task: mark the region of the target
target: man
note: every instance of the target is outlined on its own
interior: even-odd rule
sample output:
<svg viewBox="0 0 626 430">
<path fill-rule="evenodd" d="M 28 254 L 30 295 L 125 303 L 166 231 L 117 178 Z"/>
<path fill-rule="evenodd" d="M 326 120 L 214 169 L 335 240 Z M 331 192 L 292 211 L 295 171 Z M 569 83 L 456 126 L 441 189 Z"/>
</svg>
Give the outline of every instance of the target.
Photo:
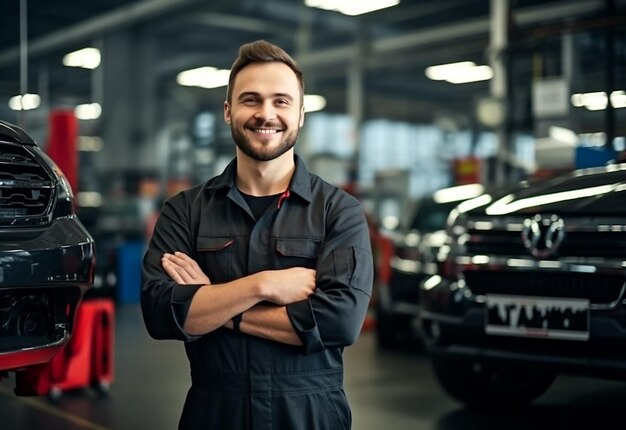
<svg viewBox="0 0 626 430">
<path fill-rule="evenodd" d="M 293 59 L 280 48 L 263 40 L 243 45 L 231 69 L 224 116 L 236 145 L 236 157 L 221 175 L 172 197 L 163 207 L 143 263 L 142 309 L 147 329 L 155 339 L 183 339 L 190 364 L 192 382 L 179 425 L 180 429 L 307 429 L 349 429 L 352 416 L 343 389 L 342 351 L 357 339 L 367 310 L 372 284 L 372 260 L 367 225 L 360 204 L 353 197 L 309 173 L 293 149 L 304 120 L 302 73 Z"/>
</svg>

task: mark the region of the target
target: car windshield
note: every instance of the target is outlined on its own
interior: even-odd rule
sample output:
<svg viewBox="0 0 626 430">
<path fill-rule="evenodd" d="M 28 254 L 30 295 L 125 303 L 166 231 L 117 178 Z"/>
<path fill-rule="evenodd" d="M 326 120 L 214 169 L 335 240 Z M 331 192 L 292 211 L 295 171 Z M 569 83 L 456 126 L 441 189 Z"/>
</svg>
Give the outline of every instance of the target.
<svg viewBox="0 0 626 430">
<path fill-rule="evenodd" d="M 416 230 L 424 232 L 430 232 L 444 229 L 447 218 L 450 211 L 457 206 L 459 202 L 445 203 L 437 203 L 430 199 L 426 199 L 419 203 L 417 209 L 410 227 L 412 230 Z"/>
</svg>

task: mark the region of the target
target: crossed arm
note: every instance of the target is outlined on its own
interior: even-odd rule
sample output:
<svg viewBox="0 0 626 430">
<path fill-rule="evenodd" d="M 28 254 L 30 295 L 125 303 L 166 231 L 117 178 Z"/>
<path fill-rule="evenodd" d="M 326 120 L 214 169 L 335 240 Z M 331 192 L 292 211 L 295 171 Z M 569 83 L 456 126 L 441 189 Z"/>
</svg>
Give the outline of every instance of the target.
<svg viewBox="0 0 626 430">
<path fill-rule="evenodd" d="M 259 272 L 224 284 L 211 284 L 210 279 L 202 271 L 195 260 L 181 252 L 163 254 L 161 261 L 162 267 L 172 280 L 180 284 L 203 284 L 193 297 L 183 329 L 190 335 L 203 335 L 220 327 L 233 328 L 232 317 L 240 313 L 245 313 L 240 325 L 240 330 L 248 334 L 292 345 L 303 345 L 295 331 L 287 313 L 285 305 L 306 299 L 316 290 L 315 270 L 300 267 Z"/>
</svg>

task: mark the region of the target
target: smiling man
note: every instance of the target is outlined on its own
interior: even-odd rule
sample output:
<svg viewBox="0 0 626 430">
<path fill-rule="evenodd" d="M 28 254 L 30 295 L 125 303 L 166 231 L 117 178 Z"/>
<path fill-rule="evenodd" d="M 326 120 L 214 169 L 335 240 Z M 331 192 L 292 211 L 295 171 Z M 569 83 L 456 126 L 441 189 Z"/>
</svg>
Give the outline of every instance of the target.
<svg viewBox="0 0 626 430">
<path fill-rule="evenodd" d="M 178 428 L 182 429 L 307 429 L 334 430 L 351 428 L 351 413 L 343 388 L 343 349 L 358 338 L 368 305 L 372 286 L 373 265 L 367 224 L 359 201 L 307 171 L 303 162 L 293 151 L 304 120 L 304 86 L 302 72 L 292 58 L 280 48 L 263 40 L 243 45 L 231 69 L 224 116 L 236 145 L 236 156 L 222 174 L 169 199 L 163 206 L 144 260 L 141 302 L 146 328 L 155 339 L 182 339 L 190 362 L 191 382 Z"/>
</svg>

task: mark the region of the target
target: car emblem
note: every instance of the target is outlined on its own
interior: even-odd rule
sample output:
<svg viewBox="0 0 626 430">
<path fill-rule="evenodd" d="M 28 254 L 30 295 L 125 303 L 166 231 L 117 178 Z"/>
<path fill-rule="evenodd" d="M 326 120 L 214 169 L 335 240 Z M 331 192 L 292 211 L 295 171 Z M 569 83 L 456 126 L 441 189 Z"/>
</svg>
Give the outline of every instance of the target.
<svg viewBox="0 0 626 430">
<path fill-rule="evenodd" d="M 545 258 L 555 255 L 562 241 L 565 234 L 564 229 L 564 221 L 556 215 L 551 215 L 547 216 L 538 214 L 531 218 L 525 219 L 522 234 L 523 243 L 527 250 L 534 256 L 538 258 Z"/>
</svg>

